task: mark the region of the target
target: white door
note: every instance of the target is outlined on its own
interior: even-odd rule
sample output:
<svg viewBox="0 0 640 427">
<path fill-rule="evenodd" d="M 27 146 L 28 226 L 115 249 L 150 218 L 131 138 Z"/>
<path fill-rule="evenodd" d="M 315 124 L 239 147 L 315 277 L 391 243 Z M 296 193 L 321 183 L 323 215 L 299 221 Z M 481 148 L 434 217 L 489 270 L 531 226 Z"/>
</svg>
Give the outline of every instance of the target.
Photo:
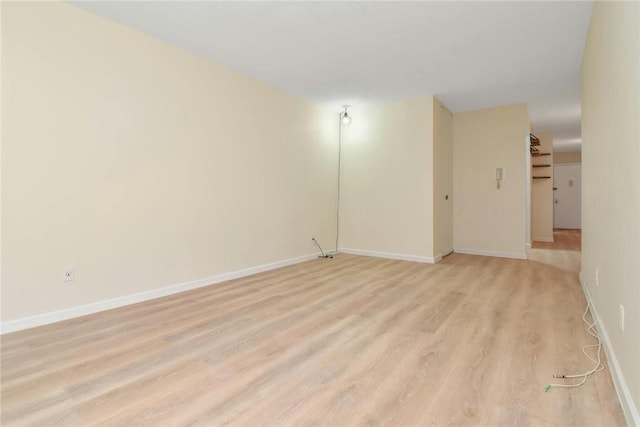
<svg viewBox="0 0 640 427">
<path fill-rule="evenodd" d="M 554 228 L 569 229 L 581 229 L 581 164 L 558 164 L 554 166 Z"/>
<path fill-rule="evenodd" d="M 446 108 L 439 107 L 436 113 L 440 115 L 439 137 L 440 141 L 438 148 L 438 167 L 436 168 L 438 175 L 438 183 L 437 194 L 440 199 L 438 204 L 439 206 L 439 243 L 440 249 L 436 248 L 436 255 L 440 255 L 445 256 L 453 252 L 453 116 Z"/>
</svg>

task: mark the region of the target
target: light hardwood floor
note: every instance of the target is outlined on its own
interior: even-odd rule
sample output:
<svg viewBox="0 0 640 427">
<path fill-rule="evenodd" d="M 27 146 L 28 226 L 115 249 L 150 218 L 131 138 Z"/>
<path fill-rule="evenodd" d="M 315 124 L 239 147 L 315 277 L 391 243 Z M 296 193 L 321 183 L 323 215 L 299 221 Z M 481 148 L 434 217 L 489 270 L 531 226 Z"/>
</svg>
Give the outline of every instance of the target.
<svg viewBox="0 0 640 427">
<path fill-rule="evenodd" d="M 461 425 L 610 426 L 625 425 L 608 368 L 592 377 L 581 388 L 543 390 L 554 372 L 583 372 L 592 366 L 581 353 L 582 346 L 592 342 L 580 318 L 586 302 L 577 279 L 579 260 L 579 232 L 558 231 L 556 244 L 532 250 L 532 260 L 525 261 L 454 254 L 434 265 L 347 255 L 317 260 L 152 301 L 8 335 L 2 337 L 2 425 L 10 425 L 342 425 Z"/>
</svg>

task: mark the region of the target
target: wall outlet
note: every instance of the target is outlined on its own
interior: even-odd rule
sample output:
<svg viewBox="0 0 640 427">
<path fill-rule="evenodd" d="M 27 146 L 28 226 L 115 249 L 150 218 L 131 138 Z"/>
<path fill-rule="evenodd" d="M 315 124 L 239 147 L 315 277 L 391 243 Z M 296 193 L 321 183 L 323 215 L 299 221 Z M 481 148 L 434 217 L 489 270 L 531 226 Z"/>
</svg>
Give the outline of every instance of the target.
<svg viewBox="0 0 640 427">
<path fill-rule="evenodd" d="M 621 331 L 624 331 L 624 325 L 625 321 L 624 317 L 625 317 L 624 307 L 623 305 L 619 305 L 619 326 Z"/>
<path fill-rule="evenodd" d="M 599 285 L 599 270 L 597 267 L 595 270 L 595 286 L 598 287 Z"/>
<path fill-rule="evenodd" d="M 74 281 L 75 277 L 74 271 L 72 267 L 70 268 L 68 268 L 64 269 L 63 274 L 63 281 L 65 282 L 69 282 Z"/>
</svg>

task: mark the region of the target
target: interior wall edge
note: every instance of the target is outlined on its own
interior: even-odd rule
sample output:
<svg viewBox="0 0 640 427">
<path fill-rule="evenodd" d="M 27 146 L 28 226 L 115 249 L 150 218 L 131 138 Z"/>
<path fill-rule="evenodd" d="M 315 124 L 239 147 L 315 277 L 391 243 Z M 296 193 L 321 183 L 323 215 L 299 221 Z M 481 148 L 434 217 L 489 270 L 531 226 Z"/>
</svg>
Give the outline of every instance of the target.
<svg viewBox="0 0 640 427">
<path fill-rule="evenodd" d="M 632 395 L 624 377 L 606 329 L 598 313 L 597 308 L 581 272 L 579 273 L 579 280 L 586 299 L 589 304 L 593 320 L 595 320 L 598 333 L 601 338 L 614 384 L 626 421 L 629 426 L 640 426 L 640 414 L 634 403 Z"/>
<path fill-rule="evenodd" d="M 486 250 L 482 250 L 463 248 L 454 248 L 454 253 L 457 253 L 470 255 L 487 256 L 504 258 L 521 259 L 526 260 L 527 256 L 526 252 L 522 253 L 516 252 L 507 252 Z"/>
<path fill-rule="evenodd" d="M 6 321 L 0 323 L 0 335 L 50 324 L 66 320 L 138 303 L 224 282 L 231 280 L 245 277 L 315 259 L 320 253 L 314 253 L 306 255 L 256 266 L 236 271 L 216 275 L 191 281 L 145 291 L 129 295 L 44 313 L 34 315 Z M 333 252 L 330 248 L 327 252 Z"/>
<path fill-rule="evenodd" d="M 427 263 L 434 264 L 442 258 L 441 256 L 432 257 L 416 255 L 405 254 L 401 254 L 369 250 L 349 248 L 340 248 L 339 251 L 340 252 L 353 255 L 366 256 L 407 261 Z"/>
</svg>

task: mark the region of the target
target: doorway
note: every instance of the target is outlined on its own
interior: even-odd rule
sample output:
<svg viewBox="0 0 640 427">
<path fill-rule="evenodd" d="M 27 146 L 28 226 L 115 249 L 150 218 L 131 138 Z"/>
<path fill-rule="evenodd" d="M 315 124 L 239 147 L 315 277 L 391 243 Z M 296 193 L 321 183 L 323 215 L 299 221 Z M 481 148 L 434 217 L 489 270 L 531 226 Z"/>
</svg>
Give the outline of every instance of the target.
<svg viewBox="0 0 640 427">
<path fill-rule="evenodd" d="M 554 228 L 559 229 L 581 229 L 581 164 L 555 164 L 554 169 Z"/>
</svg>

